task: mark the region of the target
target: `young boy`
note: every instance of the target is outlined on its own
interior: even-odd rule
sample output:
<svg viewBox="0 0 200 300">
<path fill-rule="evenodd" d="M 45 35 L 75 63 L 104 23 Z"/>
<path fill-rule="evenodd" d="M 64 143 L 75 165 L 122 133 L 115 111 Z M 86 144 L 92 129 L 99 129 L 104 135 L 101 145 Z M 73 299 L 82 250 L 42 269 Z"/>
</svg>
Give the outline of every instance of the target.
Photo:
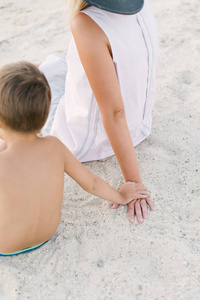
<svg viewBox="0 0 200 300">
<path fill-rule="evenodd" d="M 38 137 L 37 134 L 43 126 L 47 118 L 49 110 L 51 98 L 51 94 L 49 86 L 45 77 L 34 65 L 26 62 L 20 62 L 7 65 L 0 69 L 0 190 L 0 255 L 14 255 L 32 250 L 40 246 L 44 243 L 56 232 L 60 220 L 64 183 L 64 171 L 70 176 L 84 189 L 90 193 L 109 201 L 124 205 L 135 199 L 142 198 L 147 198 L 147 189 L 141 184 L 127 183 L 122 185 L 118 192 L 97 176 L 92 173 L 82 165 L 60 141 L 54 137 L 50 136 L 43 138 Z"/>
</svg>

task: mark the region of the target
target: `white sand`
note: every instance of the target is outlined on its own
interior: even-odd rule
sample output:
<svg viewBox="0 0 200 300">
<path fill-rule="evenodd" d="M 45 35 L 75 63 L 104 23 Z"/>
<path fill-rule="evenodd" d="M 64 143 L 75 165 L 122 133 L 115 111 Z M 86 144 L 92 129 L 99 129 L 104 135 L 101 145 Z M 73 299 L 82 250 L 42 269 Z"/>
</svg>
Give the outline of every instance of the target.
<svg viewBox="0 0 200 300">
<path fill-rule="evenodd" d="M 121 207 L 117 210 L 110 210 L 107 202 L 87 194 L 77 184 L 66 178 L 61 224 L 55 236 L 43 247 L 31 253 L 9 258 L 0 258 L 0 300 L 23 299 L 64 300 L 68 299 L 85 300 L 121 300 L 153 300 L 200 299 L 200 190 L 199 186 L 200 160 L 200 125 L 199 121 L 200 105 L 199 97 L 200 87 L 200 17 L 199 0 L 172 0 L 164 1 L 152 0 L 157 21 L 161 52 L 161 59 L 157 77 L 157 101 L 154 113 L 153 131 L 149 139 L 138 146 L 136 150 L 143 180 L 146 185 L 151 191 L 151 197 L 158 211 L 149 213 L 149 219 L 142 225 L 129 223 L 127 217 L 127 207 Z M 64 23 L 64 16 L 62 0 L 28 0 L 0 0 L 0 65 L 13 61 L 24 59 L 34 62 L 40 62 L 49 54 L 55 52 L 66 54 L 70 35 L 68 27 Z M 102 161 L 85 164 L 112 185 L 117 188 L 123 180 L 115 156 Z"/>
</svg>

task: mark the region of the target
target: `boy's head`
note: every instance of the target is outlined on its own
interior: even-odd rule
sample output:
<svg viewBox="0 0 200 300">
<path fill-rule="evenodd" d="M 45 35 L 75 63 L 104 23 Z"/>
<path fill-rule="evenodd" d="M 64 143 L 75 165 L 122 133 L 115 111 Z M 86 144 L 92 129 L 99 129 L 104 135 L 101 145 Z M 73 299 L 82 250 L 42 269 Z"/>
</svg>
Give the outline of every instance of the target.
<svg viewBox="0 0 200 300">
<path fill-rule="evenodd" d="M 37 132 L 42 128 L 47 118 L 49 111 L 51 99 L 51 94 L 49 85 L 44 75 L 33 64 L 26 62 L 19 62 L 6 65 L 0 69 L 0 122 L 3 127 L 16 131 L 26 133 Z"/>
</svg>

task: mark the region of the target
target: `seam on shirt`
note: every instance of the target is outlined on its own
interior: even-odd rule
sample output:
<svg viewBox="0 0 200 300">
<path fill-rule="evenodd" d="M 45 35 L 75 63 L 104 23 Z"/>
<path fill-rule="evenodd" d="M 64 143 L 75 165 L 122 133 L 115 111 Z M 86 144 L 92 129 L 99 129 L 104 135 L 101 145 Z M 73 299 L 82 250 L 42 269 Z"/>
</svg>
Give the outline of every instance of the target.
<svg viewBox="0 0 200 300">
<path fill-rule="evenodd" d="M 91 121 L 92 109 L 94 100 L 94 96 L 92 93 L 92 98 L 90 104 L 88 119 L 88 121 L 87 132 L 83 143 L 78 153 L 75 154 L 75 157 L 78 158 L 79 154 L 80 156 L 82 151 L 83 151 L 89 137 L 90 129 L 90 125 Z"/>
<path fill-rule="evenodd" d="M 78 159 L 81 160 L 88 154 L 88 153 L 91 149 L 94 143 L 95 139 L 97 135 L 97 126 L 99 114 L 99 110 L 97 106 L 96 108 L 98 109 L 96 109 L 95 122 L 93 136 L 90 144 L 88 148 L 84 154 Z"/>
<path fill-rule="evenodd" d="M 144 19 L 140 13 L 137 16 L 137 20 L 140 27 L 141 28 L 145 43 L 148 55 L 148 72 L 147 81 L 146 94 L 146 98 L 143 116 L 142 125 L 148 129 L 150 131 L 151 129 L 144 123 L 146 112 L 147 114 L 147 106 L 149 102 L 149 98 L 152 81 L 153 65 L 153 47 L 151 37 L 149 33 L 148 29 L 145 23 Z M 151 46 L 151 50 L 152 54 L 150 54 L 150 50 L 149 43 Z"/>
</svg>

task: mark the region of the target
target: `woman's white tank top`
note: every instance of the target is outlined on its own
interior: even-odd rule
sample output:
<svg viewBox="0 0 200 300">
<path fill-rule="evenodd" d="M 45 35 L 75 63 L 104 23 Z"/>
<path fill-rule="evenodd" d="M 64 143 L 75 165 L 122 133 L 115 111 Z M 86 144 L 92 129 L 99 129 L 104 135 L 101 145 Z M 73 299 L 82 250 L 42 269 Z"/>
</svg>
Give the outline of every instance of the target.
<svg viewBox="0 0 200 300">
<path fill-rule="evenodd" d="M 155 23 L 150 0 L 146 0 L 143 8 L 137 15 L 122 15 L 109 12 L 100 9 L 93 6 L 88 7 L 82 11 L 94 20 L 106 35 L 110 43 L 112 49 L 113 59 L 125 108 L 126 118 L 134 146 L 135 146 L 149 136 L 151 130 L 152 116 L 152 111 L 155 100 L 155 70 L 159 54 L 159 50 Z M 114 153 L 104 128 L 98 106 L 81 63 L 73 37 L 68 48 L 67 61 L 68 70 L 66 78 L 65 94 L 60 101 L 56 113 L 51 132 L 51 134 L 59 138 L 81 162 L 101 159 L 113 155 Z"/>
</svg>

